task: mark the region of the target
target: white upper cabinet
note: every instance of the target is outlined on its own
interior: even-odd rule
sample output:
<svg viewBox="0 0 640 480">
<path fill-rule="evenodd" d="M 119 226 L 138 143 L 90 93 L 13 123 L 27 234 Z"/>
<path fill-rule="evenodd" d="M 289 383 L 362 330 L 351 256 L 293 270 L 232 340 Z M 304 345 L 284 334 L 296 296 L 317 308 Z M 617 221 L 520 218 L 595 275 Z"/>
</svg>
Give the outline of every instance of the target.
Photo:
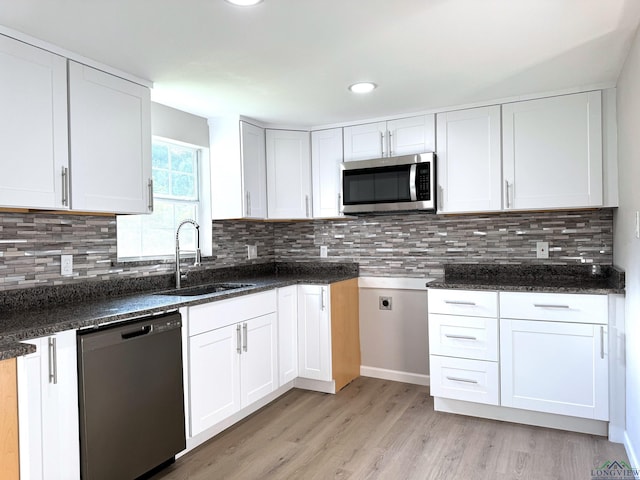
<svg viewBox="0 0 640 480">
<path fill-rule="evenodd" d="M 68 151 L 66 59 L 46 51 L 0 35 L 0 128 L 0 144 L 2 148 L 0 184 L 0 207 L 12 207 L 54 209 L 69 209 L 68 192 Z"/>
<path fill-rule="evenodd" d="M 71 183 L 72 209 L 80 211 L 122 213 L 149 213 L 153 208 L 153 201 L 151 181 L 151 150 L 150 93 L 148 88 L 78 63 L 69 60 L 69 111 Z"/>
<path fill-rule="evenodd" d="M 384 157 L 421 153 L 435 150 L 435 122 L 434 115 L 430 114 L 389 121 L 344 127 L 344 161 L 353 161 Z"/>
<path fill-rule="evenodd" d="M 435 151 L 435 118 L 433 114 L 400 119 L 387 122 L 387 156 L 396 156 Z"/>
<path fill-rule="evenodd" d="M 267 218 L 266 170 L 265 147 L 265 129 L 239 119 L 237 116 L 209 119 L 210 133 L 211 193 L 212 197 L 212 219 Z"/>
<path fill-rule="evenodd" d="M 501 141 L 500 106 L 492 106 L 437 114 L 437 156 L 438 194 L 437 208 L 439 213 L 450 213 L 488 211 L 498 211 L 502 208 L 501 189 Z"/>
<path fill-rule="evenodd" d="M 268 202 L 268 218 L 308 218 L 312 217 L 311 192 L 311 165 L 309 132 L 301 131 L 277 130 L 266 129 L 266 138 L 267 180 Z"/>
<path fill-rule="evenodd" d="M 242 172 L 244 199 L 244 216 L 251 218 L 267 218 L 267 210 L 266 171 L 265 146 L 265 133 L 264 129 L 243 121 L 240 122 Z"/>
<path fill-rule="evenodd" d="M 340 213 L 341 200 L 340 196 L 341 188 L 341 179 L 340 166 L 343 160 L 343 137 L 341 128 L 316 131 L 311 133 L 313 191 L 313 217 L 337 217 Z"/>
<path fill-rule="evenodd" d="M 581 207 L 594 207 L 603 205 L 602 112 L 601 91 L 590 92 L 519 102 L 503 105 L 503 159 L 504 205 L 505 209 L 527 209 Z"/>
</svg>

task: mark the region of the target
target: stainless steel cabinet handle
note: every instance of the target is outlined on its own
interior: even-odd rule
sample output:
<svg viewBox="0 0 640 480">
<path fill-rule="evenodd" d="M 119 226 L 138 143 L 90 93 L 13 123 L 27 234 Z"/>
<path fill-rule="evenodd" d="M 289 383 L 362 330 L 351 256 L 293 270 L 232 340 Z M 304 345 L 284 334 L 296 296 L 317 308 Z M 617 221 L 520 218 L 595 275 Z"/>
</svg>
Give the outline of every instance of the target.
<svg viewBox="0 0 640 480">
<path fill-rule="evenodd" d="M 305 195 L 305 199 L 306 217 L 308 218 L 310 215 L 309 195 Z"/>
<path fill-rule="evenodd" d="M 393 156 L 392 139 L 392 132 L 390 131 L 388 131 L 388 144 L 389 156 Z"/>
<path fill-rule="evenodd" d="M 321 292 L 321 310 L 324 311 L 326 307 L 325 298 L 325 289 L 326 288 L 322 287 Z"/>
<path fill-rule="evenodd" d="M 505 180 L 505 192 L 506 204 L 506 208 L 510 208 L 511 207 L 510 196 L 510 185 L 508 181 L 509 180 Z"/>
<path fill-rule="evenodd" d="M 56 338 L 51 336 L 48 340 L 49 374 L 49 383 L 57 384 L 57 357 Z"/>
<path fill-rule="evenodd" d="M 456 377 L 447 376 L 446 378 L 451 381 L 461 382 L 466 383 L 474 384 L 478 384 L 478 381 L 470 379 L 467 379 Z"/>
<path fill-rule="evenodd" d="M 148 208 L 150 212 L 153 212 L 154 208 L 153 186 L 153 180 L 151 177 L 148 181 L 148 199 L 149 197 L 148 204 Z"/>
<path fill-rule="evenodd" d="M 245 214 L 247 217 L 250 216 L 249 197 L 249 191 L 246 191 L 245 194 Z"/>
<path fill-rule="evenodd" d="M 342 214 L 342 198 L 341 194 L 338 194 L 338 214 Z"/>
<path fill-rule="evenodd" d="M 62 205 L 69 206 L 69 184 L 68 167 L 62 167 L 62 173 L 61 171 L 62 181 Z"/>
<path fill-rule="evenodd" d="M 438 206 L 439 210 L 444 210 L 443 197 L 444 199 L 443 187 L 439 185 L 438 188 L 438 203 L 437 208 Z"/>
<path fill-rule="evenodd" d="M 604 359 L 605 354 L 604 353 L 604 328 L 602 325 L 600 328 L 600 355 L 601 359 Z"/>
<path fill-rule="evenodd" d="M 384 145 L 384 133 L 382 132 L 380 132 L 380 140 L 381 156 L 383 157 L 385 156 Z"/>
<path fill-rule="evenodd" d="M 476 341 L 477 339 L 478 338 L 473 336 L 459 335 L 449 334 L 445 334 L 445 337 L 454 339 L 458 339 L 471 340 Z"/>
<path fill-rule="evenodd" d="M 462 301 L 444 300 L 445 304 L 457 305 L 466 306 L 476 306 L 476 303 L 474 302 Z"/>
<path fill-rule="evenodd" d="M 551 308 L 564 309 L 568 309 L 571 307 L 567 305 L 546 304 L 534 304 L 534 307 L 539 308 Z"/>
<path fill-rule="evenodd" d="M 239 323 L 236 328 L 237 351 L 238 355 L 242 353 L 241 334 L 241 328 Z"/>
<path fill-rule="evenodd" d="M 244 344 L 243 348 L 244 352 L 247 352 L 248 350 L 248 330 L 247 323 L 244 323 L 243 326 L 243 344 Z"/>
</svg>

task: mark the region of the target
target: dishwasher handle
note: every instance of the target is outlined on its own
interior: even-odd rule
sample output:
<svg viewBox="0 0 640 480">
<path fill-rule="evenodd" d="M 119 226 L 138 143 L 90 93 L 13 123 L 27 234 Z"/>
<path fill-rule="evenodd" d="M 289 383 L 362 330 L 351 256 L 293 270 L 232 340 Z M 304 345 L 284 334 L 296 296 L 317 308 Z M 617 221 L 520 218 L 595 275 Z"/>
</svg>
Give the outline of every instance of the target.
<svg viewBox="0 0 640 480">
<path fill-rule="evenodd" d="M 121 338 L 124 340 L 130 339 L 149 334 L 153 331 L 153 327 L 150 325 L 146 325 L 141 328 L 133 331 L 125 332 L 121 333 Z"/>
</svg>

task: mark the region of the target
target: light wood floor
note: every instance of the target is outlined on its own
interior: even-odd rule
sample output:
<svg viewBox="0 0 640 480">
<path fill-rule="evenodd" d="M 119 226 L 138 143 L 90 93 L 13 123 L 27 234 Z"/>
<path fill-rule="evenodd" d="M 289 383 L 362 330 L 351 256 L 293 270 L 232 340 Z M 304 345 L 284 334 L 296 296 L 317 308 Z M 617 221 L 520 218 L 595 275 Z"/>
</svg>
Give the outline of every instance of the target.
<svg viewBox="0 0 640 480">
<path fill-rule="evenodd" d="M 527 479 L 590 480 L 592 468 L 614 459 L 628 460 L 622 445 L 610 443 L 606 438 L 436 412 L 427 387 L 361 377 L 334 396 L 294 389 L 263 409 L 181 458 L 152 480 L 281 479 L 425 479 L 488 480 Z"/>
</svg>

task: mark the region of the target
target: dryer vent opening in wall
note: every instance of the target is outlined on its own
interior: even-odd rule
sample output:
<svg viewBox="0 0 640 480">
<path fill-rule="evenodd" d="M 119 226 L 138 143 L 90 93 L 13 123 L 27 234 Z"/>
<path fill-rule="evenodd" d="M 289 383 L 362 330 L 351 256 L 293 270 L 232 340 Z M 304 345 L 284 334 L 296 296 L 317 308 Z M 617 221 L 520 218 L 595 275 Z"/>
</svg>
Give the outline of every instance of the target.
<svg viewBox="0 0 640 480">
<path fill-rule="evenodd" d="M 380 296 L 379 299 L 379 309 L 382 310 L 392 310 L 392 297 L 386 296 Z"/>
</svg>

